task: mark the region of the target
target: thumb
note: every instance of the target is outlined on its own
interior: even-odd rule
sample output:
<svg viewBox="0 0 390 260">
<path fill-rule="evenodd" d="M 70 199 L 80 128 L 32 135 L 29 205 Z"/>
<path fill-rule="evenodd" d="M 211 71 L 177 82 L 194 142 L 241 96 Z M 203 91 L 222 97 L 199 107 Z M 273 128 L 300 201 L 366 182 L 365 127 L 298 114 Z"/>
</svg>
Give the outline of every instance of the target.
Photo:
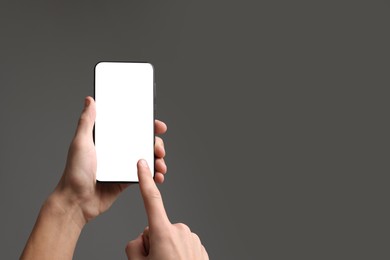
<svg viewBox="0 0 390 260">
<path fill-rule="evenodd" d="M 95 122 L 96 112 L 95 102 L 93 98 L 89 96 L 88 95 L 85 99 L 84 108 L 81 114 L 78 124 L 76 132 L 76 136 L 92 136 L 93 127 Z"/>
<path fill-rule="evenodd" d="M 141 260 L 146 259 L 146 255 L 147 255 L 145 251 L 145 246 L 144 248 L 142 233 L 137 237 L 137 238 L 127 243 L 125 251 L 128 259 L 129 260 Z"/>
</svg>

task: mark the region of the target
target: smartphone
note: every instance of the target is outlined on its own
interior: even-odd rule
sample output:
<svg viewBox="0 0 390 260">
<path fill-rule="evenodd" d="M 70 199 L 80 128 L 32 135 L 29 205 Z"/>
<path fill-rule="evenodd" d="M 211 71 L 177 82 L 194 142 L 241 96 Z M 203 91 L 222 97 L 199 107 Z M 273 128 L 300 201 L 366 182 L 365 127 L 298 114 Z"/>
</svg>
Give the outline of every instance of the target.
<svg viewBox="0 0 390 260">
<path fill-rule="evenodd" d="M 141 159 L 146 159 L 154 178 L 154 107 L 155 99 L 154 68 L 150 63 L 142 62 L 108 62 L 104 61 L 96 64 L 95 69 L 95 88 L 96 116 L 94 132 L 94 138 L 97 160 L 97 166 L 96 179 L 100 182 L 138 182 L 137 169 L 137 162 Z"/>
</svg>

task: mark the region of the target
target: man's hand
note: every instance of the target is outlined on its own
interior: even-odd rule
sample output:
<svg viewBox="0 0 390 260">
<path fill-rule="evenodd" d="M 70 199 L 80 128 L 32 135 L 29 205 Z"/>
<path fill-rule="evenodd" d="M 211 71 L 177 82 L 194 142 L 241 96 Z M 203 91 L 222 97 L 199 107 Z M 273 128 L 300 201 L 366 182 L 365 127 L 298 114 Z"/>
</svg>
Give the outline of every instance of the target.
<svg viewBox="0 0 390 260">
<path fill-rule="evenodd" d="M 42 207 L 35 225 L 20 259 L 72 259 L 75 247 L 83 226 L 90 220 L 107 210 L 119 195 L 130 184 L 104 183 L 96 183 L 96 154 L 93 139 L 93 128 L 96 114 L 95 103 L 92 97 L 86 97 L 84 108 L 80 117 L 76 133 L 70 146 L 66 166 L 63 175 L 54 191 L 45 202 Z M 165 152 L 162 138 L 156 137 L 155 144 L 156 170 L 155 181 L 161 184 L 164 180 L 164 175 L 167 170 L 164 160 Z M 167 128 L 163 122 L 155 120 L 155 133 L 162 134 L 166 132 Z"/>
<path fill-rule="evenodd" d="M 145 207 L 148 218 L 149 226 L 136 239 L 129 242 L 126 247 L 126 253 L 129 260 L 144 260 L 148 259 L 169 260 L 204 260 L 209 259 L 206 251 L 199 238 L 196 234 L 192 233 L 188 226 L 184 224 L 171 224 L 165 211 L 161 195 L 151 176 L 149 168 L 145 160 L 138 161 L 138 170 L 139 184 Z"/>
<path fill-rule="evenodd" d="M 93 138 L 93 129 L 96 115 L 95 102 L 92 97 L 86 97 L 84 109 L 80 117 L 77 129 L 73 140 L 69 149 L 66 166 L 62 177 L 54 192 L 62 195 L 67 199 L 67 203 L 79 205 L 82 218 L 75 220 L 82 225 L 99 215 L 108 209 L 120 194 L 130 184 L 108 183 L 100 183 L 96 182 L 96 153 Z M 156 137 L 155 144 L 156 170 L 155 181 L 161 184 L 164 180 L 164 175 L 167 170 L 164 159 L 165 153 L 163 141 L 160 137 Z M 166 132 L 167 128 L 164 122 L 155 120 L 155 133 L 162 134 Z"/>
</svg>

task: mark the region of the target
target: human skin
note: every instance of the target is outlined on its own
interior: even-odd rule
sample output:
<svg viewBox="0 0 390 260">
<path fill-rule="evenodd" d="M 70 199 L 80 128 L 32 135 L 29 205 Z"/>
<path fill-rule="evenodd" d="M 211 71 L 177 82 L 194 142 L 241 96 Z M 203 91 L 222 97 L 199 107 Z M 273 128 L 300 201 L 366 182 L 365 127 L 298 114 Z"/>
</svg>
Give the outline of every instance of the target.
<svg viewBox="0 0 390 260">
<path fill-rule="evenodd" d="M 95 100 L 91 97 L 86 97 L 83 110 L 80 117 L 75 135 L 69 148 L 66 166 L 62 176 L 58 184 L 42 206 L 31 234 L 21 255 L 20 259 L 38 259 L 42 260 L 49 259 L 72 259 L 77 241 L 84 226 L 91 220 L 108 210 L 123 190 L 131 184 L 107 183 L 100 183 L 96 182 L 96 154 L 93 139 L 93 128 L 96 115 Z M 160 137 L 156 137 L 155 144 L 155 167 L 156 171 L 154 181 L 158 183 L 163 183 L 167 168 L 164 160 L 165 152 L 163 141 Z M 157 120 L 155 122 L 155 134 L 162 134 L 166 132 L 167 128 L 164 122 Z"/>
<path fill-rule="evenodd" d="M 126 247 L 126 253 L 129 260 L 208 260 L 209 258 L 206 250 L 199 238 L 195 233 L 191 232 L 190 228 L 186 225 L 181 223 L 173 224 L 170 222 L 165 210 L 161 194 L 151 176 L 150 170 L 145 160 L 141 160 L 137 163 L 140 190 L 143 198 L 146 212 L 147 213 L 149 226 L 135 239 L 129 242 Z"/>
</svg>

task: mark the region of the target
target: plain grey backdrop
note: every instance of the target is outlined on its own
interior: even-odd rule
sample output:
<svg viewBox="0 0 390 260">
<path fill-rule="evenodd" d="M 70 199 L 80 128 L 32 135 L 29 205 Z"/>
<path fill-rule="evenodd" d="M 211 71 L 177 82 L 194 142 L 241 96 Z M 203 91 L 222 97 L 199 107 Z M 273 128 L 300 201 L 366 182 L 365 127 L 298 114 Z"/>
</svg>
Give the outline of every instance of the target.
<svg viewBox="0 0 390 260">
<path fill-rule="evenodd" d="M 385 1 L 144 1 L 119 0 L 104 1 L 71 0 L 27 1 L 0 1 L 0 196 L 1 206 L 0 259 L 18 259 L 43 202 L 53 189 L 62 174 L 68 147 L 73 135 L 85 96 L 93 94 L 93 66 L 100 60 L 141 60 L 153 63 L 156 71 L 157 91 L 157 117 L 167 123 L 169 130 L 164 137 L 167 153 L 168 172 L 165 183 L 160 187 L 171 222 L 185 222 L 200 236 L 212 259 L 389 259 L 389 107 L 389 4 Z M 138 186 L 134 185 L 125 191 L 109 211 L 88 224 L 80 237 L 74 259 L 125 259 L 124 249 L 127 242 L 137 236 L 147 224 Z"/>
</svg>

